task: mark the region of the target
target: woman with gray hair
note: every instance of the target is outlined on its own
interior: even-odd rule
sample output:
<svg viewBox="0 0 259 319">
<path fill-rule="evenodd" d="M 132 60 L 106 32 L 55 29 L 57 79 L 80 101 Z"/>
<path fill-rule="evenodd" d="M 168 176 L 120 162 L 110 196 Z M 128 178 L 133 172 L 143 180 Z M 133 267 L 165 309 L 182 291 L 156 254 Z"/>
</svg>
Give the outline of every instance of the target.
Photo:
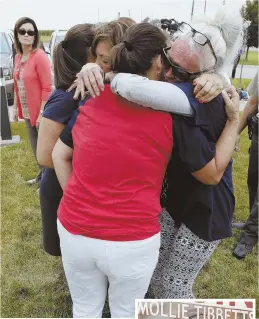
<svg viewBox="0 0 259 319">
<path fill-rule="evenodd" d="M 161 215 L 161 245 L 159 261 L 151 282 L 151 289 L 155 298 L 169 299 L 174 298 L 193 298 L 192 287 L 197 276 L 202 268 L 214 251 L 221 239 L 231 236 L 231 223 L 233 215 L 235 202 L 232 179 L 232 166 L 231 159 L 235 144 L 238 128 L 238 114 L 239 100 L 238 95 L 233 87 L 229 91 L 233 105 L 236 105 L 236 112 L 231 113 L 226 109 L 224 101 L 229 99 L 225 92 L 219 95 L 217 91 L 209 93 L 217 97 L 206 105 L 202 104 L 204 99 L 197 101 L 194 96 L 192 83 L 202 72 L 221 72 L 234 57 L 240 44 L 242 28 L 242 20 L 240 14 L 232 11 L 229 16 L 226 8 L 217 13 L 215 19 L 209 22 L 191 25 L 182 22 L 174 35 L 171 46 L 163 50 L 163 55 L 167 81 L 175 84 L 171 88 L 165 83 L 156 83 L 134 75 L 124 74 L 119 74 L 112 80 L 112 88 L 114 92 L 131 101 L 146 106 L 152 101 L 153 108 L 171 112 L 175 109 L 175 98 L 179 89 L 186 94 L 193 112 L 193 117 L 179 116 L 173 115 L 174 143 L 174 148 L 168 168 L 163 190 L 162 199 L 165 208 Z"/>
</svg>

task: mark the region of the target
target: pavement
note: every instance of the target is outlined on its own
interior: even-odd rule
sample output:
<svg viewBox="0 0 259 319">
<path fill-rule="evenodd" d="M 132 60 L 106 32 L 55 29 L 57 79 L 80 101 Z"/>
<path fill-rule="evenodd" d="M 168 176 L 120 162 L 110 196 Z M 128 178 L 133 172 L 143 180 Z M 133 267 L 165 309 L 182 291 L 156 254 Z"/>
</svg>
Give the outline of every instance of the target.
<svg viewBox="0 0 259 319">
<path fill-rule="evenodd" d="M 242 71 L 242 78 L 245 79 L 253 79 L 253 78 L 258 70 L 258 66 L 254 65 L 244 65 Z M 242 65 L 238 65 L 237 69 L 236 70 L 235 78 L 238 79 L 240 78 L 241 70 Z M 226 69 L 227 74 L 231 77 L 232 71 L 232 66 L 231 66 Z"/>
</svg>

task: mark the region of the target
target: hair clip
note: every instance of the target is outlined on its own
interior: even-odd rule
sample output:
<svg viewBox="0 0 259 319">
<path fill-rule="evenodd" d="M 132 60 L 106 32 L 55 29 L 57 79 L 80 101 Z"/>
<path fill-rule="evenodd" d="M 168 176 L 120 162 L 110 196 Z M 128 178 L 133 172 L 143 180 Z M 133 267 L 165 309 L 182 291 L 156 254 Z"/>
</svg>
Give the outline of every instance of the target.
<svg viewBox="0 0 259 319">
<path fill-rule="evenodd" d="M 63 49 L 66 49 L 67 47 L 67 42 L 68 41 L 64 40 L 60 42 Z"/>
</svg>

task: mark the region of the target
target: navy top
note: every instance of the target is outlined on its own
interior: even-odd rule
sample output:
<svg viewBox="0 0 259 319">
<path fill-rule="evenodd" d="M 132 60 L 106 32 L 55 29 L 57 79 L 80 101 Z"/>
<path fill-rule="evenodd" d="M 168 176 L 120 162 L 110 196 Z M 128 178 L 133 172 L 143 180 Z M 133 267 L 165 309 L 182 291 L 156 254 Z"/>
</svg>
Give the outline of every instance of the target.
<svg viewBox="0 0 259 319">
<path fill-rule="evenodd" d="M 73 99 L 74 94 L 74 90 L 70 92 L 66 92 L 65 90 L 61 89 L 56 89 L 51 95 L 46 103 L 45 108 L 43 113 L 43 117 L 47 118 L 56 122 L 64 124 L 67 124 L 76 109 L 77 109 L 79 102 Z M 40 188 L 40 192 L 41 198 L 45 201 L 49 201 L 48 210 L 53 209 L 56 213 L 60 201 L 63 195 L 62 189 L 59 183 L 54 169 L 49 168 L 45 168 L 43 172 Z M 43 215 L 52 213 L 50 211 L 46 212 L 42 211 Z M 42 205 L 42 210 L 43 210 L 46 205 Z"/>
<path fill-rule="evenodd" d="M 222 95 L 220 95 L 210 102 L 204 105 L 199 103 L 195 98 L 193 94 L 193 85 L 190 83 L 178 83 L 177 86 L 185 92 L 194 110 L 195 114 L 194 118 L 173 115 L 174 137 L 174 147 L 172 153 L 172 157 L 169 163 L 166 175 L 166 196 L 164 205 L 174 220 L 179 225 L 183 222 L 190 230 L 201 238 L 207 241 L 212 241 L 228 237 L 232 235 L 231 226 L 235 203 L 232 179 L 232 160 L 228 165 L 222 178 L 218 185 L 207 185 L 203 184 L 194 178 L 191 173 L 201 169 L 214 158 L 216 150 L 215 145 L 221 134 L 225 126 L 227 119 Z"/>
<path fill-rule="evenodd" d="M 73 98 L 74 94 L 74 90 L 70 92 L 66 92 L 65 90 L 61 89 L 56 89 L 51 95 L 45 105 L 43 116 L 44 117 L 59 123 L 66 124 L 67 124 L 71 117 L 75 109 L 77 109 L 78 105 L 78 101 L 74 100 Z"/>
</svg>

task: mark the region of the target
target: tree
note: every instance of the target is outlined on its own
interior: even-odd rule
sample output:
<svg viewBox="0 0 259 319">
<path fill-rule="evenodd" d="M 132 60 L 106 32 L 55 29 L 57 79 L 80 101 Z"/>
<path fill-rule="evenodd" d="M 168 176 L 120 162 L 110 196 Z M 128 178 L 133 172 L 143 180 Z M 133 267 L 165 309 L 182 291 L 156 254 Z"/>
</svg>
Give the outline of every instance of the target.
<svg viewBox="0 0 259 319">
<path fill-rule="evenodd" d="M 246 58 L 247 60 L 248 52 L 250 47 L 257 47 L 258 49 L 258 20 L 259 16 L 258 11 L 258 0 L 247 0 L 245 5 L 242 6 L 241 10 L 241 14 L 244 20 L 252 22 L 251 23 L 247 30 L 247 34 L 246 43 L 247 47 Z"/>
</svg>

